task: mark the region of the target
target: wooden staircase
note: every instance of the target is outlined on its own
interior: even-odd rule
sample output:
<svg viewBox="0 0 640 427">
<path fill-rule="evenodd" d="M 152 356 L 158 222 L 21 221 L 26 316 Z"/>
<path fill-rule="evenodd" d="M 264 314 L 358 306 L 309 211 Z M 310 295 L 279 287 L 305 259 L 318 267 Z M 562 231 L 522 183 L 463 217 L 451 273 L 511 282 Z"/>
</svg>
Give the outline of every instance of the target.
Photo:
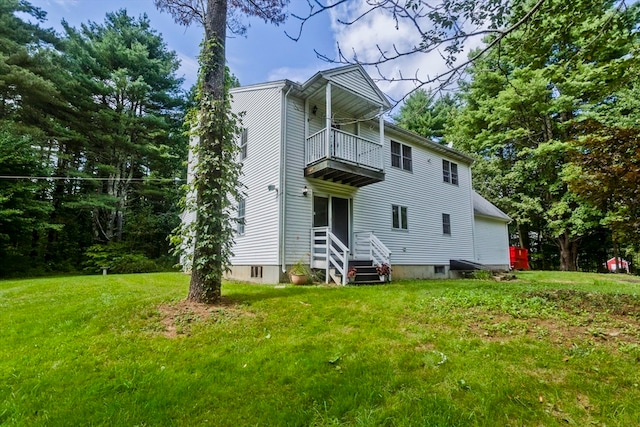
<svg viewBox="0 0 640 427">
<path fill-rule="evenodd" d="M 369 260 L 349 260 L 348 267 L 349 270 L 356 268 L 356 274 L 354 278 L 347 283 L 353 285 L 358 285 L 389 283 L 388 276 L 381 280 L 377 272 L 373 261 Z M 332 271 L 331 276 L 335 283 L 340 284 L 342 283 L 341 275 L 335 273 L 335 271 Z"/>
</svg>

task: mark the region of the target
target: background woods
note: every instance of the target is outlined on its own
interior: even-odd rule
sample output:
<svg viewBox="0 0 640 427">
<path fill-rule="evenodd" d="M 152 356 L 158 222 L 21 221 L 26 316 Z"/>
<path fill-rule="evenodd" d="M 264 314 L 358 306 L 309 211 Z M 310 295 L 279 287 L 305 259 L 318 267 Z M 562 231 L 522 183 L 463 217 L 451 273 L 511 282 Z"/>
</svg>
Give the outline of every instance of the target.
<svg viewBox="0 0 640 427">
<path fill-rule="evenodd" d="M 170 267 L 174 262 L 168 255 L 169 247 L 166 237 L 179 223 L 179 183 L 174 178 L 184 175 L 183 161 L 186 157 L 186 142 L 182 127 L 186 98 L 176 73 L 179 63 L 175 53 L 168 50 L 160 35 L 152 29 L 146 16 L 132 18 L 123 10 L 107 14 L 104 23 L 89 22 L 76 29 L 63 22 L 64 34 L 56 34 L 33 23 L 43 21 L 44 12 L 18 0 L 0 0 L 0 73 L 0 239 L 0 275 L 22 275 L 53 271 L 97 270 L 100 266 L 109 266 L 115 271 L 146 271 Z"/>
</svg>

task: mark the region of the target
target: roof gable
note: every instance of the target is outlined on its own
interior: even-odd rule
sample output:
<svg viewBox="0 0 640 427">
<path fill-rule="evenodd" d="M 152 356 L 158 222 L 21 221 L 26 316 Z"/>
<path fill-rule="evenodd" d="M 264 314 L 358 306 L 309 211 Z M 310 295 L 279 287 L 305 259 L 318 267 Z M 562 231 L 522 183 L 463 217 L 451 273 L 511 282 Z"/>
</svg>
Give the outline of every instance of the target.
<svg viewBox="0 0 640 427">
<path fill-rule="evenodd" d="M 474 215 L 492 218 L 507 222 L 511 222 L 511 218 L 490 202 L 476 192 L 472 190 L 473 203 Z"/>
<path fill-rule="evenodd" d="M 319 74 L 327 80 L 347 90 L 351 91 L 376 103 L 386 108 L 391 108 L 388 99 L 362 67 L 358 64 L 322 71 Z"/>
</svg>

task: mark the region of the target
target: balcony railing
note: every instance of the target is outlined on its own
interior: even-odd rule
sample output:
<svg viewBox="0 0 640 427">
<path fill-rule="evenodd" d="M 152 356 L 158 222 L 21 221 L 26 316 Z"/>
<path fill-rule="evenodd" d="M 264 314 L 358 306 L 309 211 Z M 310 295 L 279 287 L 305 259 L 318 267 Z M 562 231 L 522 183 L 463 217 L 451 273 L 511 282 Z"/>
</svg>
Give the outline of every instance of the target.
<svg viewBox="0 0 640 427">
<path fill-rule="evenodd" d="M 308 137 L 306 141 L 305 160 L 307 166 L 324 159 L 333 159 L 353 164 L 357 166 L 369 168 L 379 171 L 383 170 L 382 151 L 382 145 L 355 135 L 350 134 L 337 129 L 330 129 L 329 152 L 327 154 L 327 130 L 326 128 Z"/>
</svg>

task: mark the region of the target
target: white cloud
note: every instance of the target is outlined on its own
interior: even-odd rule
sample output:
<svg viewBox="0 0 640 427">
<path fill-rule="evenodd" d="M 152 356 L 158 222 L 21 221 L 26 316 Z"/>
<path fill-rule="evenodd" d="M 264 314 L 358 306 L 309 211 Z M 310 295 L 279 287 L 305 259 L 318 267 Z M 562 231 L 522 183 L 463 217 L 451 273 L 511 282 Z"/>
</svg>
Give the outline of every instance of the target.
<svg viewBox="0 0 640 427">
<path fill-rule="evenodd" d="M 346 21 L 353 20 L 371 8 L 369 2 L 349 2 L 331 11 L 331 19 L 334 36 L 347 60 L 372 63 L 380 61 L 386 56 L 396 56 L 398 52 L 410 51 L 420 44 L 421 38 L 420 30 L 425 31 L 430 24 L 427 18 L 420 18 L 415 23 L 422 28 L 417 28 L 411 20 L 399 18 L 397 24 L 391 13 L 382 9 L 373 10 L 351 25 L 342 24 L 337 20 Z M 377 68 L 373 66 L 366 67 L 368 72 L 377 82 L 381 90 L 397 101 L 416 88 L 416 83 L 408 81 L 388 81 L 401 78 L 427 81 L 449 70 L 439 51 L 434 51 L 429 53 L 414 53 L 380 64 Z M 457 55 L 457 64 L 464 62 L 469 51 L 480 45 L 480 40 L 470 40 L 465 47 L 465 51 Z M 435 87 L 436 83 L 426 87 Z M 338 52 L 336 47 L 336 57 Z"/>
<path fill-rule="evenodd" d="M 180 52 L 177 52 L 181 64 L 177 74 L 185 78 L 185 82 L 183 86 L 187 89 L 197 82 L 199 65 L 197 60 Z"/>
<path fill-rule="evenodd" d="M 67 9 L 70 7 L 76 6 L 78 4 L 78 0 L 53 0 L 53 2 L 60 6 L 64 7 L 63 8 Z"/>
<path fill-rule="evenodd" d="M 319 71 L 331 68 L 331 66 L 320 66 L 325 64 L 320 64 L 313 67 L 280 67 L 271 70 L 268 75 L 268 81 L 274 81 L 286 79 L 299 83 L 303 83 Z"/>
</svg>

